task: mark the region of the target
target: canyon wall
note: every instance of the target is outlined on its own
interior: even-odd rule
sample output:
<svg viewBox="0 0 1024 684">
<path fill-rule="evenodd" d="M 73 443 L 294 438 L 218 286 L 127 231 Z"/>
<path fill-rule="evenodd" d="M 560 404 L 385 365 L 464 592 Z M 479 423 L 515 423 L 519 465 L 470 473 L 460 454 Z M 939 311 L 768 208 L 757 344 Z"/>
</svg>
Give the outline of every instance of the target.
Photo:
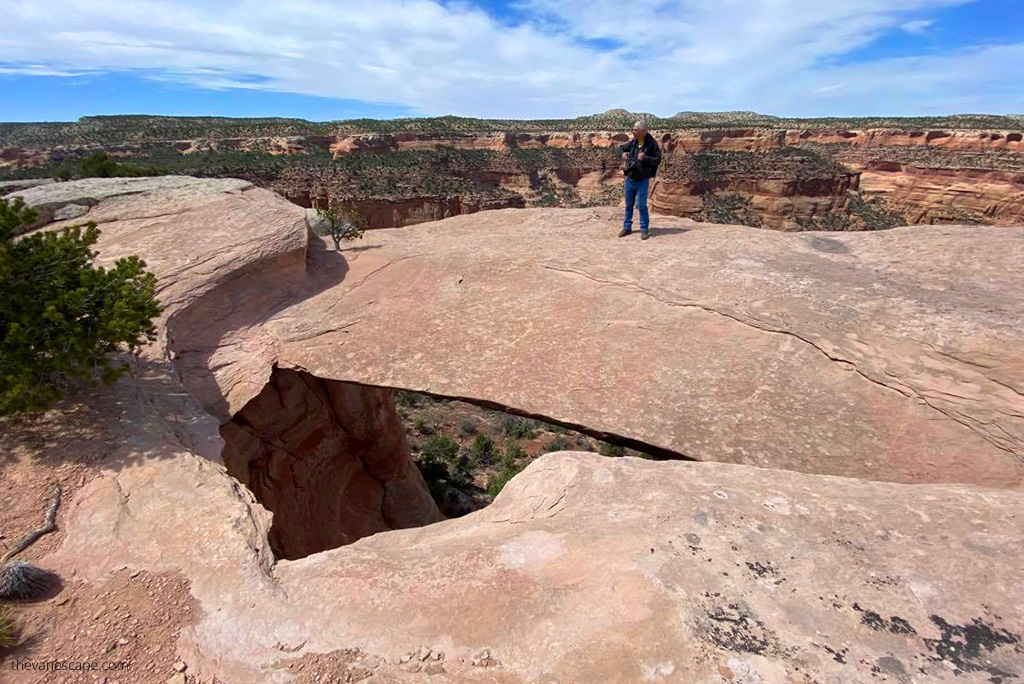
<svg viewBox="0 0 1024 684">
<path fill-rule="evenodd" d="M 336 157 L 362 153 L 383 153 L 414 150 L 459 149 L 506 152 L 512 149 L 538 149 L 608 148 L 629 141 L 629 134 L 615 131 L 583 131 L 578 132 L 522 133 L 499 132 L 483 135 L 419 133 L 365 133 L 338 135 L 206 138 L 83 146 L 28 147 L 22 146 L 0 147 L 0 166 L 26 167 L 94 151 L 104 151 L 116 155 L 133 155 L 153 146 L 166 146 L 181 154 L 215 150 L 266 151 L 275 155 L 304 154 L 314 149 L 326 150 Z M 667 151 L 764 151 L 811 143 L 847 145 L 857 147 L 931 147 L 948 151 L 999 151 L 1024 152 L 1021 131 L 973 131 L 869 129 L 857 130 L 775 130 L 762 128 L 702 130 L 655 130 L 651 132 Z"/>
<path fill-rule="evenodd" d="M 414 130 L 383 132 L 330 132 L 316 134 L 206 137 L 181 140 L 125 140 L 105 145 L 3 146 L 0 141 L 0 168 L 29 169 L 71 161 L 98 149 L 122 158 L 148 158 L 156 148 L 199 160 L 198 173 L 239 176 L 276 191 L 300 205 L 310 207 L 314 196 L 350 202 L 363 216 L 369 228 L 399 227 L 490 209 L 537 206 L 588 206 L 620 203 L 618 160 L 610 148 L 628 140 L 628 134 L 611 130 L 541 131 L 426 132 Z M 760 226 L 793 230 L 825 216 L 848 216 L 851 192 L 880 200 L 905 223 L 975 223 L 1005 225 L 1019 223 L 1024 213 L 1024 145 L 1021 130 L 975 129 L 835 127 L 801 129 L 784 127 L 678 128 L 653 131 L 667 157 L 663 169 L 696 153 L 749 155 L 756 170 L 735 169 L 712 180 L 663 174 L 652 189 L 652 205 L 656 212 L 701 218 L 706 190 L 743 197 Z M 763 158 L 791 149 L 806 150 L 847 168 L 841 170 L 822 168 L 808 174 L 769 168 Z M 405 167 L 388 161 L 389 155 L 434 153 L 438 158 L 423 157 L 420 170 L 409 164 L 409 177 L 402 178 Z M 389 182 L 360 184 L 375 172 L 376 165 L 390 170 Z M 462 169 L 455 153 L 491 155 Z M 253 164 L 253 168 L 220 167 L 216 154 L 239 164 Z"/>
<path fill-rule="evenodd" d="M 868 129 L 864 130 L 836 130 L 832 131 L 816 130 L 785 131 L 785 144 L 796 145 L 810 142 L 870 147 L 881 146 L 901 146 L 934 147 L 950 150 L 963 151 L 982 151 L 997 150 L 1024 151 L 1022 131 L 972 131 L 919 130 Z"/>
<path fill-rule="evenodd" d="M 276 368 L 262 391 L 220 428 L 225 445 L 222 457 L 227 471 L 240 480 L 275 517 L 268 537 L 276 558 L 294 559 L 341 546 L 378 532 L 425 525 L 442 519 L 418 471 L 411 461 L 405 434 L 395 409 L 391 391 L 320 379 L 298 371 Z"/>
<path fill-rule="evenodd" d="M 849 193 L 859 188 L 859 174 L 837 174 L 830 177 L 807 179 L 766 179 L 754 177 L 729 178 L 717 183 L 705 183 L 693 180 L 676 180 L 656 178 L 651 187 L 650 206 L 654 211 L 675 216 L 691 217 L 699 215 L 705 208 L 704 193 L 711 189 L 717 192 L 738 194 L 750 203 L 750 208 L 760 220 L 763 227 L 786 230 L 800 230 L 799 221 L 807 221 L 826 214 L 845 211 Z"/>
<path fill-rule="evenodd" d="M 867 163 L 861 172 L 860 188 L 866 196 L 883 197 L 892 204 L 901 207 L 910 224 L 946 223 L 987 223 L 1024 224 L 1024 172 L 981 169 L 932 168 L 887 161 Z"/>
<path fill-rule="evenodd" d="M 846 130 L 774 130 L 762 128 L 726 128 L 688 131 L 669 130 L 651 131 L 667 151 L 764 151 L 810 143 L 850 145 L 860 147 L 890 147 L 895 146 L 934 147 L 951 151 L 984 151 L 993 150 L 1024 151 L 1021 131 L 966 131 L 878 129 Z M 442 135 L 427 133 L 371 133 L 334 136 L 295 136 L 258 139 L 230 139 L 174 142 L 175 147 L 186 153 L 204 149 L 251 149 L 268 148 L 275 154 L 298 154 L 314 148 L 329 150 L 335 157 L 366 152 L 381 153 L 409 150 L 452 149 L 479 149 L 503 152 L 517 148 L 607 148 L 629 141 L 629 134 L 613 131 L 588 132 L 512 133 L 496 133 L 485 135 Z"/>
<path fill-rule="evenodd" d="M 404 199 L 376 198 L 360 198 L 347 202 L 365 222 L 365 228 L 374 229 L 401 227 L 487 210 L 510 208 L 525 208 L 523 197 L 513 197 L 493 199 L 477 198 L 466 198 L 456 196 L 422 196 Z M 277 190 L 290 201 L 302 207 L 327 206 L 330 194 L 326 193 L 315 196 L 310 192 L 295 188 L 294 183 L 283 183 Z"/>
</svg>

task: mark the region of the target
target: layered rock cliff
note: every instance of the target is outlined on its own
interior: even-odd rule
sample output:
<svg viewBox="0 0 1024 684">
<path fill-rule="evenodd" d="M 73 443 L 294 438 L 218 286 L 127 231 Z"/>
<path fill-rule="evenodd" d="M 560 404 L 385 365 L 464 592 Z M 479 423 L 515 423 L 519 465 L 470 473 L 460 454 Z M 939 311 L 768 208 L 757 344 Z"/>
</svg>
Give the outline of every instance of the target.
<svg viewBox="0 0 1024 684">
<path fill-rule="evenodd" d="M 621 200 L 618 158 L 608 149 L 625 141 L 634 114 L 616 112 L 564 121 L 485 121 L 450 117 L 416 120 L 313 123 L 294 120 L 221 120 L 148 117 L 103 117 L 68 125 L 11 124 L 0 130 L 0 166 L 9 173 L 50 174 L 99 149 L 158 169 L 203 175 L 242 177 L 309 207 L 314 199 L 348 201 L 364 214 L 370 227 L 397 227 L 488 209 L 514 207 L 615 205 Z M 745 155 L 752 170 L 720 172 L 714 184 L 718 192 L 739 196 L 750 207 L 748 224 L 787 229 L 814 227 L 871 228 L 863 221 L 849 219 L 860 172 L 871 175 L 863 196 L 878 199 L 905 223 L 969 223 L 1014 225 L 1024 211 L 1019 177 L 1024 171 L 1020 121 L 1009 117 L 951 117 L 928 120 L 787 120 L 746 113 L 711 115 L 683 113 L 666 119 L 653 118 L 655 134 L 670 160 L 684 167 L 692 154 Z M 698 182 L 676 179 L 655 192 L 656 209 L 681 216 L 701 215 L 705 204 Z M 844 169 L 819 169 L 811 184 L 776 152 L 793 149 L 815 152 Z M 979 181 L 972 193 L 947 179 L 963 172 L 962 177 Z M 173 137 L 176 133 L 198 135 L 187 139 Z"/>
</svg>

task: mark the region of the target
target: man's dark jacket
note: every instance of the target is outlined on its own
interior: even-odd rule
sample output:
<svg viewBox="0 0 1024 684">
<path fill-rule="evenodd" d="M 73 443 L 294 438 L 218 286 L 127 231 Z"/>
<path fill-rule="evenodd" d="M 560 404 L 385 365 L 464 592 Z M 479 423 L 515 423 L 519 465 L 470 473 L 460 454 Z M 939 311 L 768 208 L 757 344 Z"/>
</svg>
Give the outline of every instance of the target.
<svg viewBox="0 0 1024 684">
<path fill-rule="evenodd" d="M 633 182 L 655 177 L 661 160 L 660 148 L 651 134 L 646 132 L 643 144 L 639 145 L 635 139 L 631 140 L 618 148 L 620 153 L 628 153 L 629 157 L 626 163 L 626 168 L 630 168 L 633 161 L 638 162 L 633 171 L 627 175 Z M 641 160 L 636 159 L 641 151 L 645 153 L 645 158 Z"/>
</svg>

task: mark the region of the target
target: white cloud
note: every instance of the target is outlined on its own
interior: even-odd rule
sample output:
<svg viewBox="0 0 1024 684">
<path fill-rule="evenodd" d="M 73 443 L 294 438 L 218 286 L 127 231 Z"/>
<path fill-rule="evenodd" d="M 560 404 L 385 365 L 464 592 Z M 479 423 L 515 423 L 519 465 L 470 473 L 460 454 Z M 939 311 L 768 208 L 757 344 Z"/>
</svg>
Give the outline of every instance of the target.
<svg viewBox="0 0 1024 684">
<path fill-rule="evenodd" d="M 20 64 L 12 66 L 0 66 L 0 74 L 20 76 L 37 76 L 60 77 L 77 77 L 94 74 L 94 72 L 75 70 L 69 70 L 56 68 L 45 65 L 31 64 Z"/>
<path fill-rule="evenodd" d="M 901 27 L 904 31 L 912 35 L 920 35 L 925 34 L 930 27 L 934 24 L 934 20 L 914 20 L 902 24 Z"/>
<path fill-rule="evenodd" d="M 467 3 L 440 3 L 433 0 L 300 0 L 274 4 L 253 0 L 79 0 L 59 6 L 51 0 L 6 0 L 0 7 L 0 68 L 70 75 L 84 71 L 135 71 L 208 88 L 252 88 L 408 105 L 421 113 L 509 117 L 573 116 L 620 106 L 666 114 L 693 108 L 750 109 L 786 114 L 891 112 L 907 113 L 970 101 L 992 112 L 1022 108 L 1020 68 L 1007 68 L 1006 55 L 1020 46 L 978 49 L 908 61 L 889 60 L 835 67 L 840 57 L 868 45 L 886 31 L 926 31 L 928 19 L 907 19 L 968 0 L 724 0 L 712 3 L 701 0 L 521 0 L 524 23 L 512 26 Z"/>
</svg>

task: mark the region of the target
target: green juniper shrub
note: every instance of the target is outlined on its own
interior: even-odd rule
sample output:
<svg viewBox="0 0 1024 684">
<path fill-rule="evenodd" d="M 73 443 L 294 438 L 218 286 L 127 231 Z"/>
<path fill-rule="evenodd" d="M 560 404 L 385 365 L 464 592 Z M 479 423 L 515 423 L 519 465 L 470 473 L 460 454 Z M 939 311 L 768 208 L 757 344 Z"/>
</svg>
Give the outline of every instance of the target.
<svg viewBox="0 0 1024 684">
<path fill-rule="evenodd" d="M 448 464 L 434 455 L 425 455 L 421 452 L 415 463 L 421 474 L 433 499 L 439 504 L 444 501 L 444 496 L 448 486 L 449 480 Z"/>
<path fill-rule="evenodd" d="M 321 220 L 320 235 L 330 235 L 334 244 L 336 252 L 340 250 L 340 244 L 342 240 L 354 240 L 362 237 L 365 229 L 366 222 L 358 212 L 351 206 L 337 202 L 331 202 L 325 207 L 318 206 L 315 208 L 317 215 Z"/>
<path fill-rule="evenodd" d="M 477 428 L 473 421 L 466 419 L 462 419 L 459 424 L 458 429 L 460 437 L 468 437 L 477 433 Z"/>
<path fill-rule="evenodd" d="M 599 448 L 599 454 L 603 456 L 612 457 L 623 457 L 627 454 L 625 448 L 620 446 L 611 444 L 603 441 Z"/>
<path fill-rule="evenodd" d="M 547 444 L 544 448 L 544 453 L 548 453 L 569 450 L 572 446 L 568 440 L 562 435 L 557 435 L 547 443 Z"/>
<path fill-rule="evenodd" d="M 669 460 L 664 457 L 652 454 L 645 452 L 636 452 L 637 457 L 647 460 L 660 461 Z"/>
<path fill-rule="evenodd" d="M 435 430 L 432 426 L 428 425 L 422 417 L 417 417 L 414 421 L 414 428 L 419 434 L 427 436 L 435 433 Z"/>
<path fill-rule="evenodd" d="M 464 455 L 459 454 L 458 443 L 446 436 L 437 436 L 427 441 L 421 446 L 419 455 L 415 462 L 421 473 L 433 498 L 439 503 L 443 502 L 448 487 L 459 488 L 469 486 L 472 482 L 469 459 Z"/>
<path fill-rule="evenodd" d="M 493 463 L 499 458 L 500 452 L 496 447 L 492 439 L 486 435 L 482 434 L 477 434 L 470 449 L 469 456 L 474 462 L 485 465 Z"/>
<path fill-rule="evenodd" d="M 504 468 L 490 478 L 487 487 L 488 494 L 492 497 L 496 497 L 502 490 L 507 483 L 516 475 L 521 472 L 524 466 L 517 464 L 513 466 Z"/>
<path fill-rule="evenodd" d="M 80 170 L 82 177 L 97 177 L 106 178 L 117 176 L 118 166 L 116 161 L 103 152 L 98 152 L 82 159 L 80 166 Z"/>
<path fill-rule="evenodd" d="M 79 165 L 79 178 L 97 178 L 131 177 L 154 176 L 165 175 L 166 171 L 153 167 L 144 167 L 121 163 L 104 152 L 97 152 L 82 159 Z M 58 171 L 58 175 L 64 176 L 58 180 L 67 180 L 72 173 L 65 168 Z"/>
<path fill-rule="evenodd" d="M 445 462 L 453 462 L 458 453 L 459 448 L 457 443 L 449 437 L 442 435 L 433 438 L 425 442 L 421 448 L 421 454 L 426 458 L 436 458 Z"/>
<path fill-rule="evenodd" d="M 476 468 L 475 464 L 465 452 L 461 452 L 449 470 L 452 480 L 454 486 L 462 488 L 473 486 L 473 472 Z"/>
<path fill-rule="evenodd" d="M 504 435 L 516 439 L 532 439 L 536 434 L 538 427 L 536 421 L 507 414 L 501 418 L 500 426 Z"/>
<path fill-rule="evenodd" d="M 419 406 L 421 396 L 415 393 L 401 390 L 396 390 L 394 393 L 394 401 L 399 406 L 411 408 Z"/>
<path fill-rule="evenodd" d="M 121 350 L 133 351 L 156 335 L 152 321 L 160 312 L 155 296 L 156 280 L 137 256 L 118 259 L 110 269 L 92 265 L 96 253 L 91 249 L 100 235 L 95 223 L 56 231 L 47 231 L 13 239 L 35 216 L 18 201 L 0 200 L 0 414 L 44 409 L 64 392 L 73 380 L 102 380 L 109 384 L 123 373 L 127 365 L 112 362 L 111 353 Z"/>
<path fill-rule="evenodd" d="M 506 451 L 501 460 L 501 469 L 489 478 L 487 486 L 488 494 L 492 497 L 496 497 L 510 480 L 523 470 L 528 462 L 522 449 L 514 441 L 508 440 L 506 444 Z"/>
<path fill-rule="evenodd" d="M 33 209 L 26 206 L 19 196 L 10 201 L 0 198 L 0 244 L 22 233 L 37 219 L 38 213 Z"/>
<path fill-rule="evenodd" d="M 505 465 L 526 457 L 525 451 L 521 447 L 516 440 L 510 438 L 505 440 L 505 447 L 502 464 Z"/>
</svg>

